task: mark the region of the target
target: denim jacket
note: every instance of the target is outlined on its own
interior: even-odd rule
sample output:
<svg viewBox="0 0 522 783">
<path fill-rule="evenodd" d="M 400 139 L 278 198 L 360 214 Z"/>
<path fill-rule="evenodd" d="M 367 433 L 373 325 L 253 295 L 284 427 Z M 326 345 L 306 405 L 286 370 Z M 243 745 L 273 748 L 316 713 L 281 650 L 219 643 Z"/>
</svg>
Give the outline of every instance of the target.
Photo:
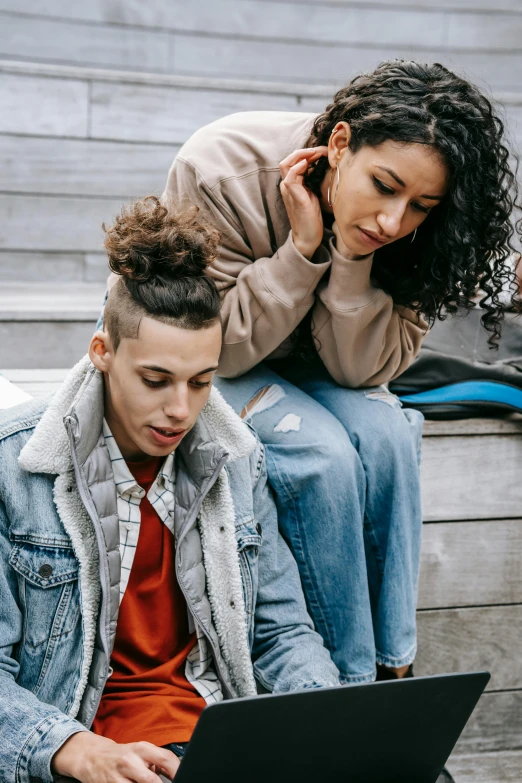
<svg viewBox="0 0 522 783">
<path fill-rule="evenodd" d="M 103 437 L 103 378 L 86 357 L 75 367 L 50 402 L 32 401 L 0 413 L 0 780 L 4 783 L 52 783 L 51 759 L 70 735 L 91 727 L 108 675 L 118 616 L 120 565 L 118 517 L 112 468 Z M 338 684 L 338 672 L 306 612 L 296 564 L 278 531 L 274 502 L 267 485 L 262 445 L 214 389 L 195 426 L 180 445 L 176 479 L 176 573 L 194 623 L 207 638 L 225 698 L 256 694 L 257 683 L 274 692 Z"/>
</svg>

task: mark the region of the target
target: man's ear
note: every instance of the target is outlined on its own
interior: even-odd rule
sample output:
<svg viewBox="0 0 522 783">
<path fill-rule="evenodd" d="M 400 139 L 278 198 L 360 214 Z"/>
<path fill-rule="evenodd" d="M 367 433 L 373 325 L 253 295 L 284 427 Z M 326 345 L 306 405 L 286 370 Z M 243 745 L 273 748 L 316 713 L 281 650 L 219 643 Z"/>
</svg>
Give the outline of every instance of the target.
<svg viewBox="0 0 522 783">
<path fill-rule="evenodd" d="M 343 154 L 345 153 L 348 148 L 351 137 L 351 128 L 348 122 L 342 121 L 336 124 L 330 136 L 328 147 L 328 157 L 331 168 L 333 169 L 337 167 Z"/>
<path fill-rule="evenodd" d="M 90 343 L 88 352 L 92 363 L 99 370 L 103 372 L 109 372 L 114 356 L 114 352 L 111 340 L 107 332 L 101 331 L 97 331 L 93 336 Z"/>
</svg>

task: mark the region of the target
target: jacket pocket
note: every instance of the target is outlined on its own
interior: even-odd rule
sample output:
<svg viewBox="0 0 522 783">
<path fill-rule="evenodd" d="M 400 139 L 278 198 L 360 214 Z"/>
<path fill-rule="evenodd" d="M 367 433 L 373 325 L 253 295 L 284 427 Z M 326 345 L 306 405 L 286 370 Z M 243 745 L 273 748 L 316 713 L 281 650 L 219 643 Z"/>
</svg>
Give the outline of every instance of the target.
<svg viewBox="0 0 522 783">
<path fill-rule="evenodd" d="M 20 599 L 24 622 L 23 633 L 23 644 L 37 647 L 72 631 L 77 625 L 79 618 L 78 563 L 72 548 L 64 547 L 39 545 L 26 542 L 17 542 L 10 555 L 10 564 L 18 575 Z"/>
<path fill-rule="evenodd" d="M 262 544 L 262 532 L 260 526 L 253 519 L 242 524 L 236 528 L 236 537 L 242 581 L 244 602 L 247 616 L 249 642 L 252 647 L 254 635 L 254 619 L 258 585 L 258 567 L 259 549 Z"/>
</svg>

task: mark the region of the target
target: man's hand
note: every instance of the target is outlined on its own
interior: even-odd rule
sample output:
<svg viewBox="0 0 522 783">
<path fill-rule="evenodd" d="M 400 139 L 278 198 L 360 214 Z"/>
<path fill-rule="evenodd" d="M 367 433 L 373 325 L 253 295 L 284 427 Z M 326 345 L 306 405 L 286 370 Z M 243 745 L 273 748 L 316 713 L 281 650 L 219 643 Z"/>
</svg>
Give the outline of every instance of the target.
<svg viewBox="0 0 522 783">
<path fill-rule="evenodd" d="M 170 779 L 174 778 L 180 762 L 174 753 L 147 742 L 139 742 L 128 744 L 118 744 L 109 739 L 96 735 L 91 732 L 79 732 L 68 739 L 53 758 L 52 767 L 54 773 L 78 779 L 82 783 L 160 783 L 159 773 Z"/>
<path fill-rule="evenodd" d="M 329 149 L 325 146 L 296 150 L 284 159 L 279 165 L 282 177 L 280 188 L 281 193 L 288 215 L 292 231 L 294 244 L 298 251 L 309 260 L 321 243 L 323 235 L 323 223 L 320 202 L 316 195 L 304 186 L 304 175 L 312 162 L 327 154 Z"/>
</svg>

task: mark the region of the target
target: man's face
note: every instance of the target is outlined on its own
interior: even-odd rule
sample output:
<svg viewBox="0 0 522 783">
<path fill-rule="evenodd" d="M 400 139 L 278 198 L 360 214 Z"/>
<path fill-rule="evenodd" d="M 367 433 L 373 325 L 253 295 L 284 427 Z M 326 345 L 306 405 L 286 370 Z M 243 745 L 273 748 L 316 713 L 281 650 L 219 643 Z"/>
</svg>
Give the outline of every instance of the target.
<svg viewBox="0 0 522 783">
<path fill-rule="evenodd" d="M 123 338 L 115 353 L 107 333 L 102 341 L 95 336 L 92 340 L 90 354 L 94 364 L 105 373 L 105 416 L 124 458 L 128 460 L 139 460 L 147 456 L 164 457 L 176 449 L 183 438 L 191 429 L 208 398 L 219 357 L 222 337 L 221 324 L 217 321 L 208 328 L 196 330 L 185 329 L 144 317 L 141 321 L 137 339 Z"/>
</svg>

